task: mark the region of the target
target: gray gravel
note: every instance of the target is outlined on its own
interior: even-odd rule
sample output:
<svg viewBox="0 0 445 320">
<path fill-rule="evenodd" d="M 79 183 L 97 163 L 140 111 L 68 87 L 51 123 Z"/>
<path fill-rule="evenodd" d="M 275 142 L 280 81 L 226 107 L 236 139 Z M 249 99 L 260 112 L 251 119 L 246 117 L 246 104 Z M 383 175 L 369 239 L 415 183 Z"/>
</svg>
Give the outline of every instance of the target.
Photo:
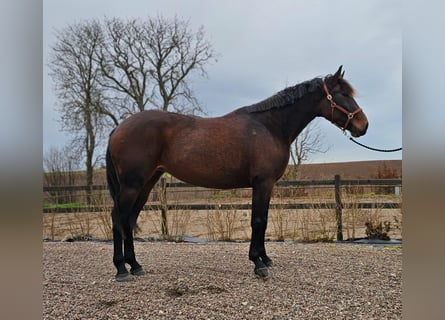
<svg viewBox="0 0 445 320">
<path fill-rule="evenodd" d="M 135 247 L 137 257 L 148 273 L 129 282 L 119 283 L 114 281 L 115 268 L 112 264 L 112 244 L 100 242 L 43 242 L 43 319 L 368 319 L 401 319 L 401 305 L 402 250 L 400 246 L 382 246 L 334 244 L 267 243 L 268 252 L 275 264 L 271 269 L 272 276 L 266 281 L 256 278 L 253 272 L 253 266 L 247 257 L 249 243 L 211 243 L 203 244 L 152 242 L 136 242 Z"/>
</svg>

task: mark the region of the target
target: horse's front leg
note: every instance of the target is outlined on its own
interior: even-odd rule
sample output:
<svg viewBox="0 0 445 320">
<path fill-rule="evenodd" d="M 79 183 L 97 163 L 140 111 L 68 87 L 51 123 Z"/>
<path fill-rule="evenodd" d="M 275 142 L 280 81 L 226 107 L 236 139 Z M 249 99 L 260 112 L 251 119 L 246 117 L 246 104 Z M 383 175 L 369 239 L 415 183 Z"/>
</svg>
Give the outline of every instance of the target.
<svg viewBox="0 0 445 320">
<path fill-rule="evenodd" d="M 252 234 L 249 253 L 249 258 L 255 265 L 254 273 L 262 278 L 267 278 L 269 275 L 268 267 L 272 265 L 272 260 L 267 256 L 265 246 L 265 234 L 267 226 L 269 204 L 270 202 L 270 198 L 273 186 L 273 182 L 269 181 L 259 181 L 253 184 L 252 209 L 251 224 Z"/>
</svg>

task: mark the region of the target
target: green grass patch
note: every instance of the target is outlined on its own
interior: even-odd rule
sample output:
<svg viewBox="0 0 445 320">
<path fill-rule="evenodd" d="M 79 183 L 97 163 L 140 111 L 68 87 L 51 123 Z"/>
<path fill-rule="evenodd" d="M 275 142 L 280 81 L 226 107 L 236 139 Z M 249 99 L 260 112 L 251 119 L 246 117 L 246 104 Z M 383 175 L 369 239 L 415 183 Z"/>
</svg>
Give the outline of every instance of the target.
<svg viewBox="0 0 445 320">
<path fill-rule="evenodd" d="M 81 203 L 64 203 L 62 204 L 44 204 L 44 209 L 72 209 L 84 207 L 85 205 Z"/>
</svg>

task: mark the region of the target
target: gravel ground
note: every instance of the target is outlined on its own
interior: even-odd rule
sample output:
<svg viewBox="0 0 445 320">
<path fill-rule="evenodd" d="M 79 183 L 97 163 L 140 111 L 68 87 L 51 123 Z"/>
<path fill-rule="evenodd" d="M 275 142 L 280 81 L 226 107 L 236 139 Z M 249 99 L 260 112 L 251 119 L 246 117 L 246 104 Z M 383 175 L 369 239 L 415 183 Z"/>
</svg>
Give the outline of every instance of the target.
<svg viewBox="0 0 445 320">
<path fill-rule="evenodd" d="M 247 258 L 249 243 L 209 243 L 203 244 L 152 242 L 135 242 L 135 250 L 140 263 L 145 267 L 148 274 L 134 278 L 132 282 L 120 283 L 114 281 L 115 268 L 112 264 L 112 244 L 101 242 L 43 242 L 43 319 L 401 319 L 402 307 L 401 297 L 402 249 L 398 246 L 382 246 L 334 244 L 266 243 L 267 250 L 275 265 L 271 268 L 272 276 L 266 281 L 256 278 L 253 272 L 253 265 Z"/>
</svg>

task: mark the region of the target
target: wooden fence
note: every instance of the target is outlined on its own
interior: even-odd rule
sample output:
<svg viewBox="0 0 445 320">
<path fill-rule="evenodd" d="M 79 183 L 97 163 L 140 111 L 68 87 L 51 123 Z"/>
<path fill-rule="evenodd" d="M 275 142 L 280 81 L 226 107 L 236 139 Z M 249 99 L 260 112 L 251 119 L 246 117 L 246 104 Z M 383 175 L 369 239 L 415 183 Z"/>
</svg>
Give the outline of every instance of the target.
<svg viewBox="0 0 445 320">
<path fill-rule="evenodd" d="M 397 194 L 401 193 L 402 179 L 350 179 L 342 180 L 338 174 L 331 180 L 311 180 L 289 181 L 278 181 L 275 188 L 286 187 L 312 187 L 334 187 L 335 198 L 331 202 L 316 203 L 298 202 L 298 196 L 295 203 L 271 204 L 272 209 L 278 206 L 284 209 L 306 209 L 315 207 L 320 209 L 329 208 L 347 208 L 351 205 L 347 203 L 342 203 L 341 196 L 341 187 L 351 188 L 361 186 L 383 188 L 387 190 L 385 193 L 390 193 Z M 44 198 L 44 205 L 43 212 L 46 213 L 54 212 L 58 213 L 79 212 L 96 212 L 103 209 L 95 205 L 84 204 L 72 207 L 69 206 L 57 205 L 65 202 L 56 199 L 77 192 L 83 192 L 86 200 L 86 194 L 96 192 L 104 193 L 107 198 L 108 189 L 106 185 L 93 185 L 91 186 L 59 186 L 43 187 L 43 192 L 47 194 Z M 228 204 L 220 203 L 176 203 L 167 205 L 167 209 L 190 210 L 208 210 L 229 208 L 239 210 L 244 210 L 251 209 L 251 203 L 232 203 Z M 165 184 L 165 188 L 160 189 L 167 194 L 172 190 L 178 193 L 178 189 L 189 188 L 193 188 L 195 193 L 206 190 L 214 193 L 216 189 L 208 189 L 197 187 L 193 185 L 181 182 L 166 182 L 165 180 L 160 182 Z M 378 204 L 384 208 L 388 209 L 395 208 L 400 208 L 400 202 L 386 202 Z M 378 203 L 365 201 L 359 203 L 359 208 L 371 208 L 375 207 Z M 154 203 L 145 205 L 143 210 L 156 210 L 160 209 L 161 204 Z M 49 203 L 48 199 L 55 199 L 55 206 L 45 205 Z M 154 198 L 158 198 L 157 190 L 153 190 Z"/>
<path fill-rule="evenodd" d="M 288 197 L 284 203 L 271 203 L 270 209 L 309 209 L 313 208 L 322 209 L 335 209 L 337 224 L 337 240 L 342 240 L 342 209 L 347 209 L 355 206 L 359 208 L 368 209 L 377 207 L 387 209 L 399 209 L 402 204 L 398 201 L 391 201 L 391 198 L 383 202 L 369 201 L 364 200 L 357 203 L 352 203 L 342 200 L 342 194 L 346 192 L 358 194 L 367 192 L 371 194 L 380 193 L 391 194 L 401 194 L 402 179 L 342 179 L 336 174 L 333 180 L 326 180 L 277 181 L 275 190 L 307 190 L 304 188 L 326 188 L 330 190 L 328 200 L 316 202 L 301 201 L 301 196 Z M 226 197 L 205 203 L 201 199 L 210 198 L 222 190 L 200 188 L 181 182 L 167 182 L 165 178 L 160 180 L 159 187 L 154 189 L 152 197 L 142 210 L 159 210 L 163 212 L 169 210 L 250 210 L 252 206 L 247 189 L 240 189 L 245 190 L 244 194 Z M 94 212 L 104 211 L 104 205 L 89 204 L 85 201 L 77 202 L 77 206 L 64 206 L 63 202 L 69 202 L 75 194 L 83 193 L 84 200 L 99 197 L 108 200 L 108 206 L 112 206 L 106 185 L 94 185 L 92 186 L 55 186 L 43 188 L 44 196 L 44 213 Z M 179 200 L 169 201 L 167 195 L 185 193 L 185 191 L 191 194 L 193 201 Z M 195 196 L 199 193 L 206 193 L 205 196 Z M 229 201 L 236 197 L 239 201 Z M 167 199 L 167 201 L 158 201 L 161 199 Z M 231 202 L 225 204 L 221 201 Z"/>
</svg>

